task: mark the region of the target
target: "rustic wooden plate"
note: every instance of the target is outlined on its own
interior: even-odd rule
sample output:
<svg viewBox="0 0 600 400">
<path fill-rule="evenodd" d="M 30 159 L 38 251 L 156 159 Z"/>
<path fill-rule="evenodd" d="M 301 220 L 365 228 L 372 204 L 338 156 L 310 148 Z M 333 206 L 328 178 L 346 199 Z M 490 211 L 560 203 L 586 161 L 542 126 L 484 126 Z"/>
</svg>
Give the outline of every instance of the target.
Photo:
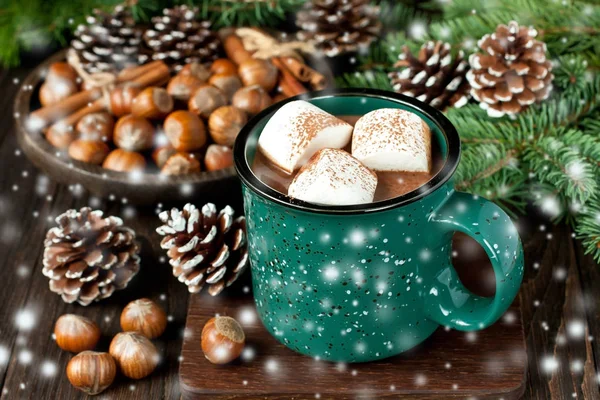
<svg viewBox="0 0 600 400">
<path fill-rule="evenodd" d="M 23 151 L 36 167 L 58 182 L 69 184 L 80 184 L 92 193 L 102 197 L 114 197 L 118 199 L 125 199 L 132 204 L 154 204 L 158 202 L 169 202 L 186 201 L 201 195 L 204 201 L 217 201 L 221 194 L 238 190 L 239 183 L 235 169 L 231 167 L 223 170 L 178 176 L 164 176 L 157 173 L 129 174 L 107 170 L 97 166 L 70 159 L 66 152 L 61 152 L 48 143 L 39 132 L 32 132 L 27 129 L 27 119 L 30 112 L 40 107 L 38 96 L 39 87 L 50 64 L 65 59 L 66 51 L 60 51 L 47 59 L 25 78 L 15 99 L 14 107 L 18 142 Z"/>
</svg>

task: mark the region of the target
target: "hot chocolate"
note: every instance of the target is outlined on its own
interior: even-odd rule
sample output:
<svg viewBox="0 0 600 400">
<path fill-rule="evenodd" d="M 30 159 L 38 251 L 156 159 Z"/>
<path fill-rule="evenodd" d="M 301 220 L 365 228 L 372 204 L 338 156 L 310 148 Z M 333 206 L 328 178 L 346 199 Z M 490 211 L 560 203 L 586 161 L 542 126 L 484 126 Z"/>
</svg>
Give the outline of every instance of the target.
<svg viewBox="0 0 600 400">
<path fill-rule="evenodd" d="M 376 171 L 378 181 L 374 199 L 375 202 L 382 201 L 398 197 L 410 192 L 426 184 L 431 178 L 437 174 L 443 165 L 443 159 L 441 151 L 437 142 L 432 139 L 431 148 L 431 168 L 430 172 L 416 172 Z M 288 194 L 288 189 L 298 172 L 297 170 L 292 174 L 287 173 L 278 167 L 260 151 L 257 151 L 251 167 L 253 172 L 257 178 L 270 187 L 284 194 Z M 354 126 L 361 116 L 336 116 Z M 351 153 L 351 145 L 350 144 L 343 149 Z"/>
</svg>

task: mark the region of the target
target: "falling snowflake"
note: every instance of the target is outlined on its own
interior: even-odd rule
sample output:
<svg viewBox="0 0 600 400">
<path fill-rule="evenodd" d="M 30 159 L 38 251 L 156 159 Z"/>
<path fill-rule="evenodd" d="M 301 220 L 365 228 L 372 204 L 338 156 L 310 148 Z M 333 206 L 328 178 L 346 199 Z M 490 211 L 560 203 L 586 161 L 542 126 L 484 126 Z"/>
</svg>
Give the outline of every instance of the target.
<svg viewBox="0 0 600 400">
<path fill-rule="evenodd" d="M 426 376 L 422 374 L 419 374 L 415 376 L 415 384 L 418 386 L 423 386 L 427 384 L 427 380 Z"/>
<path fill-rule="evenodd" d="M 585 325 L 582 321 L 578 320 L 574 320 L 576 321 L 572 321 L 567 324 L 567 330 L 569 337 L 574 338 L 581 338 L 584 336 L 585 332 Z"/>
<path fill-rule="evenodd" d="M 278 362 L 276 360 L 272 359 L 268 359 L 265 364 L 265 370 L 266 368 L 267 372 L 272 373 L 278 372 L 279 366 Z"/>
<path fill-rule="evenodd" d="M 246 362 L 252 361 L 255 357 L 256 356 L 256 352 L 254 349 L 254 348 L 246 346 L 242 352 L 241 357 L 242 360 Z"/>
<path fill-rule="evenodd" d="M 542 359 L 542 367 L 543 371 L 547 373 L 551 373 L 556 369 L 558 368 L 559 364 L 557 360 L 550 356 L 547 356 Z"/>
<path fill-rule="evenodd" d="M 23 309 L 18 312 L 15 316 L 15 324 L 18 329 L 24 331 L 30 331 L 37 323 L 36 314 L 31 310 L 27 309 Z"/>
<path fill-rule="evenodd" d="M 20 364 L 26 365 L 30 364 L 33 358 L 32 354 L 29 350 L 25 349 L 19 352 L 18 356 L 18 360 Z"/>
<path fill-rule="evenodd" d="M 57 369 L 57 365 L 53 362 L 49 361 L 45 361 L 41 364 L 41 368 L 40 366 L 42 376 L 47 377 L 52 377 L 56 375 Z"/>
<path fill-rule="evenodd" d="M 350 237 L 350 241 L 354 246 L 358 246 L 364 243 L 366 236 L 363 231 L 359 230 L 360 229 L 356 229 L 351 232 Z"/>
<path fill-rule="evenodd" d="M 332 266 L 328 266 L 328 267 L 324 269 L 323 273 L 326 280 L 331 281 L 336 280 L 339 276 L 339 271 L 337 267 Z"/>
<path fill-rule="evenodd" d="M 256 314 L 253 307 L 244 307 L 239 311 L 238 318 L 239 322 L 243 325 L 250 325 L 256 322 Z"/>
</svg>

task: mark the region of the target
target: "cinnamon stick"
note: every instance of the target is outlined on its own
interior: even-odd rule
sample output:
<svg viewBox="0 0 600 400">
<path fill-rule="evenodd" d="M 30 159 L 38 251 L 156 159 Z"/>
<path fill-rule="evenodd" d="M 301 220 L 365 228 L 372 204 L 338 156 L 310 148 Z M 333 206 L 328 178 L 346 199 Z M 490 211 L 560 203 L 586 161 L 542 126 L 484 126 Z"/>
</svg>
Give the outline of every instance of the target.
<svg viewBox="0 0 600 400">
<path fill-rule="evenodd" d="M 165 62 L 158 60 L 139 66 L 129 67 L 122 70 L 117 76 L 117 82 L 125 82 L 130 81 L 156 68 L 160 68 Z"/>
<path fill-rule="evenodd" d="M 225 38 L 223 44 L 227 57 L 237 65 L 241 64 L 248 59 L 252 57 L 251 53 L 245 49 L 242 40 L 236 34 L 231 34 Z"/>
<path fill-rule="evenodd" d="M 295 76 L 295 78 L 302 82 L 309 82 L 311 75 L 310 71 L 308 66 L 297 59 L 292 57 L 281 57 L 281 59 L 290 72 Z"/>
<path fill-rule="evenodd" d="M 281 74 L 281 77 L 279 86 L 281 90 L 285 95 L 289 97 L 305 93 L 308 91 L 294 76 L 285 65 L 281 59 L 276 57 L 272 57 L 271 61 L 279 70 Z"/>
<path fill-rule="evenodd" d="M 39 109 L 31 113 L 29 117 L 31 122 L 30 126 L 34 127 L 41 130 L 50 124 L 80 109 L 102 97 L 102 91 L 99 87 L 85 91 L 79 92 L 59 102 Z"/>
</svg>

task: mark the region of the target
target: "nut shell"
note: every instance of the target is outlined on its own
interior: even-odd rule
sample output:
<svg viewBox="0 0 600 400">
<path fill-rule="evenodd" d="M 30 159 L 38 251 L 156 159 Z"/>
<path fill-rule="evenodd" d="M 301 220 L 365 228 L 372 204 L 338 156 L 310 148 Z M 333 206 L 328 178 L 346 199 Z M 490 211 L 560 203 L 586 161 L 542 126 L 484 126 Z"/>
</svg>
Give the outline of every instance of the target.
<svg viewBox="0 0 600 400">
<path fill-rule="evenodd" d="M 75 314 L 64 314 L 58 318 L 55 324 L 54 331 L 55 339 L 58 346 L 62 349 L 69 352 L 78 353 L 87 350 L 93 350 L 96 346 L 100 338 L 101 334 L 100 330 L 96 323 L 89 319 Z"/>
<path fill-rule="evenodd" d="M 179 151 L 192 151 L 200 149 L 206 142 L 206 132 L 204 123 L 197 115 L 191 112 L 180 110 L 172 113 L 166 118 L 163 126 L 166 135 L 173 148 Z"/>
<path fill-rule="evenodd" d="M 115 361 L 109 353 L 88 351 L 85 351 L 78 354 L 71 359 L 67 365 L 66 372 L 67 378 L 73 386 L 89 395 L 95 395 L 100 393 L 110 386 L 115 379 L 117 368 Z"/>
<path fill-rule="evenodd" d="M 188 105 L 190 111 L 204 118 L 209 118 L 210 114 L 216 109 L 227 104 L 227 99 L 224 93 L 219 89 L 210 85 L 204 85 L 197 89 L 190 98 Z"/>
<path fill-rule="evenodd" d="M 228 168 L 233 166 L 233 153 L 232 149 L 226 146 L 215 144 L 211 144 L 207 149 L 204 161 L 205 165 L 207 171 L 213 171 Z"/>
<path fill-rule="evenodd" d="M 239 90 L 242 86 L 242 82 L 237 75 L 227 75 L 217 74 L 219 75 L 214 75 L 209 79 L 208 83 L 220 89 L 225 95 L 227 100 L 229 101 L 237 90 Z"/>
<path fill-rule="evenodd" d="M 122 117 L 118 120 L 115 126 L 113 140 L 116 146 L 125 150 L 132 151 L 143 151 L 152 148 L 155 128 L 149 121 L 144 118 L 130 114 Z"/>
<path fill-rule="evenodd" d="M 168 113 L 172 111 L 174 104 L 172 98 L 164 88 L 156 87 L 150 87 L 141 91 L 133 100 L 131 106 L 131 113 L 137 116 L 149 119 L 163 119 Z"/>
<path fill-rule="evenodd" d="M 207 82 L 210 77 L 211 73 L 204 65 L 197 63 L 191 63 L 184 66 L 179 73 L 179 75 L 191 75 L 197 78 L 203 82 Z"/>
<path fill-rule="evenodd" d="M 218 316 L 210 319 L 205 325 L 202 331 L 201 338 L 201 346 L 206 358 L 212 363 L 217 364 L 226 364 L 238 358 L 242 351 L 245 345 L 245 335 L 243 330 L 239 323 L 233 318 L 224 316 Z"/>
<path fill-rule="evenodd" d="M 167 93 L 175 99 L 181 101 L 187 102 L 191 96 L 198 88 L 204 84 L 204 82 L 195 76 L 190 74 L 186 75 L 179 74 L 171 78 L 167 86 Z"/>
<path fill-rule="evenodd" d="M 114 122 L 113 118 L 108 112 L 99 112 L 86 115 L 80 119 L 76 126 L 76 130 L 80 139 L 102 141 L 111 141 L 113 136 Z"/>
<path fill-rule="evenodd" d="M 214 61 L 210 68 L 210 73 L 217 75 L 237 75 L 237 65 L 230 60 L 225 58 L 221 58 Z"/>
<path fill-rule="evenodd" d="M 173 155 L 177 153 L 177 152 L 173 147 L 169 146 L 165 146 L 155 149 L 152 154 L 152 157 L 154 161 L 159 168 L 162 168 L 168 159 Z"/>
<path fill-rule="evenodd" d="M 102 164 L 102 163 L 110 152 L 110 149 L 106 143 L 102 141 L 94 141 L 82 139 L 76 139 L 68 146 L 68 154 L 72 159 L 87 163 L 98 165 Z"/>
<path fill-rule="evenodd" d="M 244 111 L 248 114 L 254 116 L 272 104 L 272 100 L 268 93 L 259 85 L 254 85 L 241 88 L 234 95 L 232 99 L 232 105 L 235 107 Z"/>
<path fill-rule="evenodd" d="M 260 85 L 265 91 L 270 92 L 274 89 L 277 83 L 279 71 L 270 61 L 254 58 L 250 58 L 242 63 L 239 67 L 238 72 L 242 82 L 246 86 Z"/>
<path fill-rule="evenodd" d="M 131 84 L 124 84 L 124 85 L 117 87 L 110 92 L 109 101 L 110 99 L 110 108 L 111 113 L 117 117 L 120 117 L 131 113 L 132 104 L 134 98 L 140 94 L 141 90 L 138 86 Z"/>
<path fill-rule="evenodd" d="M 76 83 L 78 79 L 78 74 L 71 65 L 66 62 L 55 62 L 50 65 L 46 77 L 46 81 L 50 81 L 59 79 L 73 81 L 71 82 Z"/>
<path fill-rule="evenodd" d="M 41 85 L 39 93 L 39 99 L 42 106 L 47 106 L 55 104 L 68 97 L 74 94 L 78 91 L 78 88 L 74 81 L 59 78 L 52 81 L 46 81 Z"/>
<path fill-rule="evenodd" d="M 161 170 L 161 173 L 165 175 L 184 175 L 192 173 L 197 173 L 201 171 L 200 162 L 193 156 L 187 153 L 180 152 L 173 155 L 167 160 Z"/>
<path fill-rule="evenodd" d="M 152 342 L 144 336 L 135 332 L 121 332 L 114 337 L 110 344 L 109 351 L 123 375 L 132 379 L 141 379 L 151 374 L 159 363 L 160 359 L 158 351 Z"/>
<path fill-rule="evenodd" d="M 71 143 L 76 140 L 78 136 L 75 130 L 72 126 L 67 126 L 61 123 L 62 122 L 57 122 L 51 126 L 46 133 L 45 136 L 48 142 L 53 146 L 59 149 L 64 149 L 68 148 Z"/>
<path fill-rule="evenodd" d="M 115 149 L 107 156 L 102 165 L 103 168 L 120 172 L 124 172 L 143 171 L 146 165 L 145 157 L 139 153 L 120 149 Z"/>
<path fill-rule="evenodd" d="M 167 317 L 163 309 L 157 304 L 151 300 L 146 298 L 131 301 L 123 310 L 120 319 L 120 323 L 123 331 L 130 331 L 139 333 L 150 339 L 159 337 L 165 331 L 167 324 Z"/>
<path fill-rule="evenodd" d="M 247 122 L 247 117 L 244 111 L 232 106 L 225 106 L 219 108 L 212 113 L 209 119 L 209 131 L 212 138 L 216 143 L 227 146 L 232 147 L 238 134 L 242 128 Z"/>
</svg>

